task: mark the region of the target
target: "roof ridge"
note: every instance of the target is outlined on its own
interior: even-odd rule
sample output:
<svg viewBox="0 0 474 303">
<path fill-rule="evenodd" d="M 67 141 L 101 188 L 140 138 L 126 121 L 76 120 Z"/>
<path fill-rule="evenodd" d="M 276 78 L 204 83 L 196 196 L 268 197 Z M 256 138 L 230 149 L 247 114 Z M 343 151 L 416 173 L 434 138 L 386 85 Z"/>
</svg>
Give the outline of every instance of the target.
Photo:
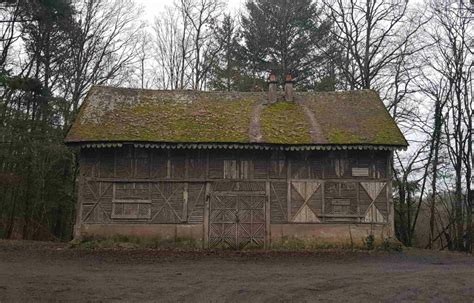
<svg viewBox="0 0 474 303">
<path fill-rule="evenodd" d="M 266 101 L 258 101 L 254 106 L 254 107 L 251 113 L 251 119 L 249 127 L 249 139 L 251 143 L 259 143 L 263 141 L 263 137 L 261 129 L 261 117 Z"/>
<path fill-rule="evenodd" d="M 240 91 L 206 90 L 184 89 L 163 89 L 145 88 L 127 87 L 107 85 L 95 84 L 91 88 L 99 88 L 119 90 L 127 90 L 141 92 L 139 91 L 160 92 L 165 92 L 186 93 L 209 94 L 266 94 L 266 91 Z M 295 91 L 294 94 L 322 94 L 320 95 L 329 94 L 343 94 L 365 92 L 372 92 L 377 93 L 377 91 L 373 89 L 355 89 L 353 90 L 324 91 Z M 284 93 L 283 90 L 279 92 Z"/>
<path fill-rule="evenodd" d="M 314 143 L 327 143 L 327 139 L 322 135 L 322 129 L 317 120 L 314 114 L 309 108 L 302 100 L 298 100 L 297 103 L 302 107 L 306 117 L 311 126 L 310 132 L 312 139 Z"/>
<path fill-rule="evenodd" d="M 102 89 L 123 90 L 128 90 L 138 92 L 146 91 L 149 92 L 155 92 L 178 93 L 184 93 L 205 94 L 265 94 L 265 91 L 222 91 L 206 90 L 184 89 L 161 89 L 141 88 L 127 87 L 123 87 L 104 85 L 100 85 L 94 84 L 90 89 L 98 88 Z"/>
</svg>

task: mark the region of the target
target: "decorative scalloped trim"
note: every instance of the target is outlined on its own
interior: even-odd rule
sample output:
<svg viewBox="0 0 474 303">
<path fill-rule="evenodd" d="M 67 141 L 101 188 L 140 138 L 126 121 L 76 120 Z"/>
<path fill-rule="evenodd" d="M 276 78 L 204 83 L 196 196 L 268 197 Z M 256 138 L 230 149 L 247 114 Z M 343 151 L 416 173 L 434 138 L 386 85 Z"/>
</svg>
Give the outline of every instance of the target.
<svg viewBox="0 0 474 303">
<path fill-rule="evenodd" d="M 406 147 L 401 146 L 355 145 L 276 145 L 254 144 L 242 144 L 208 143 L 200 143 L 202 144 L 194 143 L 178 143 L 174 144 L 166 143 L 99 143 L 101 142 L 93 143 L 79 143 L 81 142 L 73 143 L 71 141 L 70 146 L 77 145 L 83 148 L 109 148 L 122 147 L 123 145 L 132 144 L 137 148 L 166 149 L 196 149 L 201 150 L 220 149 L 243 150 L 254 150 L 299 151 L 321 151 L 344 150 L 383 150 L 387 151 L 406 150 Z"/>
</svg>

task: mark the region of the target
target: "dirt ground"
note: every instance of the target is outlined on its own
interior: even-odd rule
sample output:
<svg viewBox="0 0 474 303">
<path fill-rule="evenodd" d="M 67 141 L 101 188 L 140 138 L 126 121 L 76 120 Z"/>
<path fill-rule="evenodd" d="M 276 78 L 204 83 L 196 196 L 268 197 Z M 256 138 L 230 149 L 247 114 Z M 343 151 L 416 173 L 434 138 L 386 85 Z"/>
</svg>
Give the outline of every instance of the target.
<svg viewBox="0 0 474 303">
<path fill-rule="evenodd" d="M 22 302 L 39 301 L 112 302 L 116 301 L 133 302 L 310 302 L 320 301 L 327 302 L 403 302 L 418 301 L 441 302 L 474 302 L 474 257 L 462 254 L 416 250 L 409 250 L 402 253 L 323 251 L 310 253 L 266 252 L 189 252 L 142 250 L 102 250 L 98 251 L 71 249 L 65 244 L 0 241 L 0 302 Z"/>
</svg>

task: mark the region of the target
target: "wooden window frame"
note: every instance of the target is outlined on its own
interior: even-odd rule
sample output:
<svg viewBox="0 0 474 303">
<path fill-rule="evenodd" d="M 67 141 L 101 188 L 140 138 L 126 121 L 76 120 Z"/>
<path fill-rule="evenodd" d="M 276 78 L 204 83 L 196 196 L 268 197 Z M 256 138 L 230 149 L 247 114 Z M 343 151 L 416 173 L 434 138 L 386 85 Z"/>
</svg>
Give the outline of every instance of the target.
<svg viewBox="0 0 474 303">
<path fill-rule="evenodd" d="M 119 184 L 131 184 L 135 187 L 137 183 L 135 182 L 125 183 L 114 183 L 113 186 L 112 209 L 111 218 L 114 219 L 140 220 L 150 220 L 151 217 L 152 201 L 150 196 L 149 199 L 116 199 L 116 186 Z M 122 207 L 125 205 L 136 205 L 137 209 L 136 210 L 136 214 L 130 215 L 124 215 L 126 214 L 118 215 L 116 213 L 116 209 L 118 205 L 122 205 Z M 140 207 L 147 206 L 148 210 L 146 215 L 140 215 Z M 150 185 L 148 185 L 149 189 L 150 192 Z"/>
</svg>

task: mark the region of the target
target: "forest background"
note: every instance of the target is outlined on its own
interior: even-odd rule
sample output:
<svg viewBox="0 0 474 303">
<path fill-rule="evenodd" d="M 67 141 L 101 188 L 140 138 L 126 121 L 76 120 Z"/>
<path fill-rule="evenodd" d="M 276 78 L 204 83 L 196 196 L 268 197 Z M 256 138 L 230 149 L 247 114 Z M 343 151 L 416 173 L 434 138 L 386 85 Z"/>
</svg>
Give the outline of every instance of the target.
<svg viewBox="0 0 474 303">
<path fill-rule="evenodd" d="M 409 140 L 409 150 L 396 152 L 394 158 L 394 184 L 396 235 L 407 246 L 415 245 L 430 248 L 472 251 L 474 235 L 472 177 L 473 151 L 473 97 L 474 1 L 347 0 L 250 0 L 231 10 L 222 0 L 176 0 L 156 12 L 147 11 L 133 0 L 0 0 L 0 238 L 70 240 L 74 220 L 77 167 L 75 151 L 66 148 L 62 141 L 91 85 L 106 85 L 142 88 L 238 91 L 265 91 L 269 71 L 277 72 L 281 83 L 284 73 L 291 72 L 295 76 L 297 89 L 301 91 L 321 91 L 373 89 L 380 93 L 388 110 Z"/>
</svg>

